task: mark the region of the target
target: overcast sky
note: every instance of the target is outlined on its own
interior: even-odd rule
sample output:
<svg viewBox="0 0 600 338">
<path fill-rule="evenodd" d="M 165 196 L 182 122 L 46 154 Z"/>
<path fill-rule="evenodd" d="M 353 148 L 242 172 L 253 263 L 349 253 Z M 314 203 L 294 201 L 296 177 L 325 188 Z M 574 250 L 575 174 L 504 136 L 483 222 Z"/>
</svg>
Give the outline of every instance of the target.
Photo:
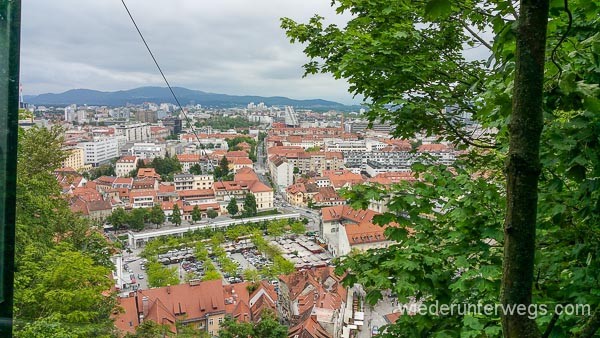
<svg viewBox="0 0 600 338">
<path fill-rule="evenodd" d="M 165 73 L 171 85 L 212 92 L 241 95 L 284 96 L 301 99 L 320 98 L 346 103 L 358 103 L 347 91 L 347 82 L 334 80 L 328 75 L 311 76 L 303 79 L 302 64 L 307 60 L 300 45 L 291 45 L 279 25 L 281 16 L 304 22 L 316 13 L 328 18 L 328 22 L 344 23 L 349 17 L 335 16 L 329 0 L 125 0 Z M 145 86 L 165 86 L 119 0 L 22 0 L 21 80 L 24 94 L 56 93 L 76 88 L 83 88 L 112 91 Z"/>
</svg>

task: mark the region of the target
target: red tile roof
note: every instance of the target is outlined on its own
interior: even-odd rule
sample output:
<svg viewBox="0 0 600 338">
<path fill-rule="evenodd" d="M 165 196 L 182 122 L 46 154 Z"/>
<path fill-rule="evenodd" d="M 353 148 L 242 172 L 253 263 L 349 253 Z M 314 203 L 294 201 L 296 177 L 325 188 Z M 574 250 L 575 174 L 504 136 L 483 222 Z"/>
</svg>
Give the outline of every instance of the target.
<svg viewBox="0 0 600 338">
<path fill-rule="evenodd" d="M 208 198 L 213 198 L 214 196 L 214 191 L 211 189 L 195 189 L 193 190 L 188 190 L 178 191 L 177 193 L 182 199 L 195 197 Z"/>
<path fill-rule="evenodd" d="M 356 223 L 360 223 L 366 221 L 371 221 L 373 217 L 378 214 L 372 210 L 356 210 L 352 208 L 348 205 L 343 205 L 341 206 L 336 206 L 323 208 L 321 211 L 323 222 L 329 222 L 343 220 L 347 220 Z"/>
<path fill-rule="evenodd" d="M 135 297 L 128 297 L 126 298 L 117 298 L 117 305 L 121 308 L 121 312 L 113 316 L 115 325 L 120 332 L 126 333 L 130 333 L 134 334 L 136 328 L 139 324 L 139 319 L 135 304 Z"/>
<path fill-rule="evenodd" d="M 180 154 L 176 156 L 178 157 L 179 162 L 199 162 L 201 156 L 198 154 Z"/>
<path fill-rule="evenodd" d="M 117 160 L 117 163 L 135 163 L 137 161 L 137 157 L 135 156 L 124 156 Z"/>
<path fill-rule="evenodd" d="M 244 151 L 232 151 L 225 153 L 225 155 L 228 159 L 236 157 L 241 157 L 246 158 L 248 157 L 248 153 Z"/>
</svg>

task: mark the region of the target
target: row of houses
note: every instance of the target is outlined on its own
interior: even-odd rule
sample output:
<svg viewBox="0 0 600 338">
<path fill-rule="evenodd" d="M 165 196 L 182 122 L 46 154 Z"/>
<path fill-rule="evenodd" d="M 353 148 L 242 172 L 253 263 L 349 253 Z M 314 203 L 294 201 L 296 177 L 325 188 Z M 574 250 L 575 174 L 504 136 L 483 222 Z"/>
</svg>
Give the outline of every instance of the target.
<svg viewBox="0 0 600 338">
<path fill-rule="evenodd" d="M 221 280 L 205 281 L 190 281 L 189 283 L 145 290 L 140 290 L 130 293 L 128 297 L 118 299 L 119 310 L 113 314 L 115 325 L 122 335 L 133 332 L 145 321 L 152 321 L 165 326 L 173 333 L 178 333 L 178 324 L 207 332 L 211 336 L 218 336 L 221 325 L 227 316 L 241 322 L 259 322 L 266 310 L 275 313 L 289 328 L 289 337 L 337 338 L 341 336 L 348 300 L 348 293 L 341 283 L 341 277 L 335 275 L 332 266 L 299 271 L 289 275 L 281 275 L 277 281 L 261 281 L 255 284 L 247 282 L 224 285 Z"/>
<path fill-rule="evenodd" d="M 235 199 L 241 209 L 246 194 L 253 194 L 256 200 L 258 211 L 273 209 L 273 189 L 261 182 L 253 169 L 245 167 L 237 171 L 232 181 L 226 181 L 214 182 L 213 175 L 199 175 L 183 174 L 174 176 L 174 182 L 161 182 L 159 177 L 153 168 L 139 168 L 137 177 L 102 176 L 92 181 L 86 180 L 74 170 L 67 168 L 59 169 L 55 174 L 71 204 L 71 209 L 93 220 L 102 221 L 107 217 L 117 208 L 131 209 L 140 208 L 150 208 L 159 204 L 168 218 L 171 214 L 174 206 L 178 205 L 184 220 L 191 220 L 192 209 L 197 206 L 206 217 L 209 210 L 215 210 L 219 214 L 226 213 L 226 207 L 231 199 Z"/>
</svg>

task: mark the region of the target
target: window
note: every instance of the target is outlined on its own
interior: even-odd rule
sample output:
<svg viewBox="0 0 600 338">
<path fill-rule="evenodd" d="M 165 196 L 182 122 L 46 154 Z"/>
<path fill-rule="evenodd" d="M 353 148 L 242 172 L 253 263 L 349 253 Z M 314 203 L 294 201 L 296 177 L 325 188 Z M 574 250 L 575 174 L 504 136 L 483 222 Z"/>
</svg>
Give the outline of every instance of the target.
<svg viewBox="0 0 600 338">
<path fill-rule="evenodd" d="M 212 318 L 210 319 L 209 320 L 209 324 L 208 325 L 212 326 L 214 323 Z"/>
<path fill-rule="evenodd" d="M 219 318 L 218 321 L 219 325 L 220 324 L 223 322 L 223 318 Z"/>
</svg>

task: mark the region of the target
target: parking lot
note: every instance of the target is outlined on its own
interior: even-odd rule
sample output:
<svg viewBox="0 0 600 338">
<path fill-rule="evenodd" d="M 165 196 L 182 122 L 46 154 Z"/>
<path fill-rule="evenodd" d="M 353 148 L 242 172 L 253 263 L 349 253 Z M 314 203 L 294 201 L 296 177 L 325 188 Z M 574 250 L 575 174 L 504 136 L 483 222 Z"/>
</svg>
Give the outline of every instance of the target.
<svg viewBox="0 0 600 338">
<path fill-rule="evenodd" d="M 231 255 L 231 259 L 235 260 L 239 264 L 242 271 L 248 269 L 252 269 L 256 270 L 256 267 L 246 259 L 242 253 L 234 253 Z"/>
<path fill-rule="evenodd" d="M 282 238 L 276 240 L 272 240 L 271 244 L 277 247 L 281 250 L 283 257 L 293 263 L 296 269 L 327 266 L 330 263 L 332 256 L 320 246 L 310 237 L 302 235 L 303 236 Z"/>
<path fill-rule="evenodd" d="M 145 260 L 135 256 L 129 256 L 124 259 L 123 270 L 123 277 L 124 281 L 130 284 L 128 287 L 123 289 L 123 291 L 132 291 L 137 288 L 144 289 L 148 289 L 147 281 L 147 277 L 145 272 L 145 268 L 144 264 Z"/>
<path fill-rule="evenodd" d="M 245 265 L 249 267 L 254 269 L 259 270 L 272 265 L 272 261 L 263 255 L 255 248 L 250 248 L 252 249 L 245 250 L 240 253 L 236 253 L 231 256 L 231 258 L 237 261 L 240 266 Z"/>
</svg>

